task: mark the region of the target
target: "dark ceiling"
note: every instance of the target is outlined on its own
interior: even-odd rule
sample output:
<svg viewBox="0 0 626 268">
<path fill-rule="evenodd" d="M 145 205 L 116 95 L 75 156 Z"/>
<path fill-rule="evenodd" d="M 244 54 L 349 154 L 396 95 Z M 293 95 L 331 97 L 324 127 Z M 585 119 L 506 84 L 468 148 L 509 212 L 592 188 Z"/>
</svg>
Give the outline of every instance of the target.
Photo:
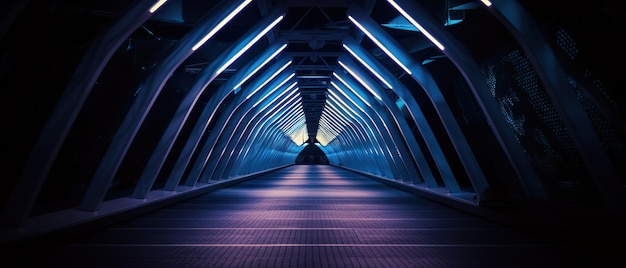
<svg viewBox="0 0 626 268">
<path fill-rule="evenodd" d="M 214 41 L 212 46 L 206 46 L 198 54 L 220 51 L 215 46 L 223 48 L 237 39 L 260 20 L 264 14 L 276 6 L 283 5 L 287 6 L 286 17 L 265 40 L 271 42 L 279 36 L 290 41 L 284 55 L 292 58 L 297 76 L 302 98 L 304 111 L 306 115 L 310 137 L 315 137 L 319 118 L 325 102 L 326 88 L 329 84 L 332 72 L 338 68 L 337 57 L 346 53 L 342 46 L 342 40 L 349 37 L 361 40 L 362 34 L 352 26 L 346 15 L 347 10 L 352 4 L 365 9 L 375 21 L 385 25 L 390 34 L 418 59 L 424 60 L 441 56 L 441 52 L 437 50 L 420 34 L 410 30 L 394 28 L 393 24 L 406 27 L 408 23 L 385 1 L 351 1 L 347 0 L 339 1 L 326 0 L 318 1 L 256 1 L 232 22 L 227 31 L 221 32 Z M 204 14 L 198 10 L 211 10 L 203 1 L 184 1 L 180 7 L 175 7 L 183 12 L 174 11 L 168 14 L 183 14 L 177 18 L 163 15 L 147 24 L 146 27 L 157 37 L 168 39 L 176 39 L 187 25 L 193 25 Z M 423 6 L 444 24 L 453 19 L 469 20 L 479 6 L 478 1 L 464 0 L 452 1 L 424 1 Z M 363 46 L 371 50 L 385 66 L 399 77 L 405 73 L 390 60 L 369 40 L 363 39 Z M 187 67 L 207 60 L 194 58 L 188 60 Z M 245 56 L 231 67 L 232 73 L 238 69 L 237 64 L 246 64 Z M 459 23 L 448 27 L 453 32 L 460 28 Z M 188 14 L 186 10 L 195 10 Z M 253 53 L 249 53 L 248 58 L 252 57 Z"/>
<path fill-rule="evenodd" d="M 467 90 L 456 89 L 460 74 L 455 66 L 419 32 L 409 29 L 409 25 L 387 1 L 379 0 L 254 0 L 221 31 L 191 55 L 171 74 L 142 125 L 141 130 L 128 153 L 128 166 L 143 164 L 134 153 L 153 149 L 162 131 L 190 87 L 197 81 L 201 71 L 243 37 L 268 14 L 283 6 L 286 17 L 210 84 L 198 99 L 205 104 L 227 79 L 281 37 L 288 40 L 288 47 L 278 57 L 289 58 L 297 76 L 310 137 L 315 137 L 331 74 L 338 69 L 337 57 L 350 55 L 341 47 L 343 39 L 354 39 L 410 90 L 419 102 L 428 99 L 421 87 L 349 21 L 346 14 L 350 8 L 359 8 L 381 27 L 436 79 L 438 85 L 452 104 L 455 113 L 467 121 L 479 122 L 480 111 L 474 106 L 474 99 Z M 0 34 L 0 82 L 3 118 L 1 124 L 11 130 L 1 132 L 5 156 L 19 163 L 23 163 L 74 74 L 96 37 L 107 30 L 131 4 L 127 1 L 107 1 L 51 0 L 33 1 L 13 0 L 0 3 L 0 16 L 4 18 Z M 75 120 L 57 159 L 61 166 L 79 166 L 76 177 L 89 177 L 127 113 L 146 79 L 163 58 L 205 18 L 227 1 L 170 0 L 148 20 L 133 31 L 106 64 Z M 420 0 L 419 5 L 465 46 L 478 63 L 484 62 L 515 45 L 514 38 L 494 16 L 476 0 Z M 562 10 L 563 5 L 552 3 L 539 6 L 538 1 L 520 1 L 539 22 L 549 22 L 556 13 L 565 23 L 584 14 L 584 4 L 568 6 L 568 12 Z M 437 117 L 430 103 L 421 103 L 426 116 Z M 201 112 L 194 109 L 191 121 Z M 51 176 L 66 173 L 53 170 Z M 594 63 L 603 57 L 588 58 Z M 394 92 L 388 91 L 389 96 L 398 98 Z M 610 42 L 613 47 L 620 43 Z"/>
<path fill-rule="evenodd" d="M 255 51 L 260 51 L 278 37 L 286 38 L 289 44 L 282 56 L 292 57 L 303 102 L 303 108 L 306 115 L 310 137 L 315 137 L 320 114 L 324 104 L 327 86 L 332 73 L 337 67 L 337 57 L 345 52 L 341 45 L 344 38 L 348 37 L 363 40 L 362 45 L 369 50 L 399 78 L 404 73 L 369 41 L 361 38 L 362 34 L 352 26 L 346 15 L 346 10 L 351 6 L 362 8 L 376 21 L 385 26 L 389 33 L 419 60 L 436 59 L 441 55 L 422 35 L 414 31 L 396 28 L 408 25 L 386 1 L 366 0 L 359 1 L 339 0 L 311 0 L 281 1 L 259 0 L 248 6 L 211 40 L 187 59 L 170 79 L 166 88 L 184 91 L 198 72 L 256 24 L 266 14 L 280 5 L 286 6 L 286 16 L 283 21 L 248 53 L 244 55 L 208 87 L 216 88 L 241 66 L 254 57 Z M 50 50 L 43 58 L 34 58 L 21 68 L 32 68 L 33 76 L 52 75 L 61 81 L 67 74 L 48 73 L 40 74 L 35 72 L 50 72 L 46 70 L 37 70 L 37 60 L 59 62 L 58 72 L 71 69 L 66 65 L 77 64 L 79 59 L 76 50 L 84 51 L 95 33 L 104 28 L 127 5 L 127 1 L 68 1 L 29 2 L 23 9 L 31 15 L 19 17 L 11 31 L 3 32 L 6 38 L 31 39 L 32 48 L 16 47 L 11 49 L 21 54 L 28 54 L 30 50 L 42 50 L 41 44 L 47 44 Z M 205 16 L 218 6 L 219 1 L 183 0 L 170 0 L 130 37 L 117 58 L 112 60 L 98 82 L 105 92 L 101 92 L 94 88 L 93 103 L 97 94 L 108 96 L 112 100 L 117 99 L 117 105 L 128 104 L 120 94 L 129 95 L 129 87 L 137 88 L 143 78 L 175 42 L 184 36 Z M 442 24 L 459 19 L 461 23 L 447 26 L 451 32 L 462 32 L 464 27 L 469 27 L 474 13 L 481 12 L 478 1 L 465 0 L 435 1 L 420 1 Z M 37 26 L 37 20 L 44 17 L 51 24 Z M 101 116 L 93 115 L 100 120 L 108 121 Z M 52 89 L 50 94 L 61 94 Z M 22 35 L 34 31 L 38 34 Z M 18 53 L 13 53 L 8 57 L 15 57 Z M 59 80 L 58 90 L 62 90 Z"/>
</svg>

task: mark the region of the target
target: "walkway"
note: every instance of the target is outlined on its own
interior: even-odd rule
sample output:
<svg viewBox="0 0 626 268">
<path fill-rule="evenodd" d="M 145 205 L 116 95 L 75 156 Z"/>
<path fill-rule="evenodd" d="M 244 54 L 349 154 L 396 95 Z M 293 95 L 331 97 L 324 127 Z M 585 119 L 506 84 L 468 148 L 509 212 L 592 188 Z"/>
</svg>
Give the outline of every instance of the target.
<svg viewBox="0 0 626 268">
<path fill-rule="evenodd" d="M 567 247 L 484 220 L 390 187 L 353 172 L 327 165 L 294 165 L 242 183 L 164 208 L 54 246 L 21 259 L 19 267 L 270 267 L 530 267 L 588 267 L 582 260 L 575 260 L 581 255 Z"/>
</svg>

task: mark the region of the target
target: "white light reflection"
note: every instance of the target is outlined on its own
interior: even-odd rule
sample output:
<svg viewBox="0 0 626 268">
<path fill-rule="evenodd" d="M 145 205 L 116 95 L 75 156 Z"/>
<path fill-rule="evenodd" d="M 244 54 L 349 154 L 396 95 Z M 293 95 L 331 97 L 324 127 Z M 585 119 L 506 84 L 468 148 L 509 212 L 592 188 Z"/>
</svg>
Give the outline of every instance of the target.
<svg viewBox="0 0 626 268">
<path fill-rule="evenodd" d="M 247 96 L 246 95 L 246 99 L 248 99 L 254 95 L 256 93 L 263 87 L 272 80 L 285 69 L 293 62 L 291 60 L 285 64 L 278 70 L 274 73 L 260 85 Z"/>
<path fill-rule="evenodd" d="M 381 101 L 382 101 L 382 98 L 359 76 L 352 70 L 343 63 L 344 62 L 338 61 L 339 64 L 345 69 L 364 87 L 376 98 Z"/>
<path fill-rule="evenodd" d="M 234 91 L 238 88 L 240 88 L 243 83 L 244 83 L 251 77 L 255 74 L 262 68 L 271 60 L 273 59 L 287 47 L 287 44 L 283 44 L 281 47 L 274 52 L 268 57 L 258 66 L 252 71 L 236 85 L 233 88 Z"/>
<path fill-rule="evenodd" d="M 412 74 L 408 67 L 407 67 L 392 53 L 377 39 L 363 26 L 351 16 L 348 16 L 349 19 L 364 33 L 384 52 L 406 72 L 409 74 Z"/>
<path fill-rule="evenodd" d="M 388 2 L 412 24 L 418 29 L 434 44 L 442 51 L 446 48 L 437 40 L 409 15 L 405 10 L 392 0 L 388 0 Z"/>
<path fill-rule="evenodd" d="M 388 88 L 390 89 L 394 88 L 389 84 L 391 83 L 388 82 L 377 72 L 368 64 L 351 49 L 345 44 L 343 44 L 343 47 L 355 58 L 364 66 Z"/>
<path fill-rule="evenodd" d="M 166 2 L 168 1 L 166 0 L 160 0 L 152 6 L 149 10 L 150 13 L 154 13 L 155 12 Z"/>
<path fill-rule="evenodd" d="M 352 92 L 356 92 L 348 83 L 335 73 L 332 74 L 345 86 Z M 360 99 L 363 102 L 368 106 L 371 107 L 371 105 L 364 99 L 360 96 L 361 95 L 356 94 Z M 339 89 L 341 88 L 331 80 L 331 84 L 334 88 Z"/>
<path fill-rule="evenodd" d="M 283 14 L 276 19 L 262 31 L 258 34 L 247 44 L 241 49 L 223 65 L 217 70 L 217 74 L 219 74 L 223 72 L 226 68 L 236 60 L 244 53 L 262 37 L 277 24 L 284 18 Z"/>
<path fill-rule="evenodd" d="M 280 88 L 294 76 L 295 76 L 295 73 L 294 73 L 288 77 L 284 80 L 278 85 L 271 90 L 255 103 L 251 106 L 254 108 L 277 90 Z M 297 85 L 297 81 L 293 82 L 285 91 L 289 91 L 289 90 Z"/>
<path fill-rule="evenodd" d="M 193 51 L 197 50 L 200 47 L 209 39 L 214 35 L 233 18 L 244 8 L 253 0 L 246 0 L 241 4 L 234 10 L 215 27 L 204 37 L 195 45 L 192 48 Z"/>
</svg>

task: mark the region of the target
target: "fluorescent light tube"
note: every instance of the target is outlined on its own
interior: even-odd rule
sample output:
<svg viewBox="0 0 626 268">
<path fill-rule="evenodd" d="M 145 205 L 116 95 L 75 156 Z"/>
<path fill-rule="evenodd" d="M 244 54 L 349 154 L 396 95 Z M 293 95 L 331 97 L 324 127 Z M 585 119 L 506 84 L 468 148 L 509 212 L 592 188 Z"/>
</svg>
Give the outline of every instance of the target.
<svg viewBox="0 0 626 268">
<path fill-rule="evenodd" d="M 281 47 L 274 52 L 268 57 L 258 66 L 243 79 L 235 86 L 234 85 L 233 90 L 237 89 L 251 77 L 263 67 L 271 60 L 274 58 L 281 52 L 286 48 L 287 44 L 283 44 Z"/>
<path fill-rule="evenodd" d="M 255 103 L 252 107 L 254 108 L 268 97 L 274 92 L 284 85 L 289 79 L 295 75 L 296 74 L 294 74 L 287 78 L 278 85 L 271 90 Z M 286 92 L 290 90 L 297 85 L 297 81 L 295 82 L 294 82 L 282 93 Z"/>
<path fill-rule="evenodd" d="M 382 101 L 382 99 L 366 82 L 358 75 L 352 70 L 346 66 L 343 62 L 339 61 L 337 62 L 345 69 L 356 79 L 361 83 L 363 87 L 364 87 L 376 98 L 381 101 Z"/>
<path fill-rule="evenodd" d="M 343 44 L 343 47 L 354 57 L 372 73 L 376 77 L 388 88 L 390 89 L 394 88 L 389 84 L 391 83 L 388 82 L 377 72 L 368 64 L 351 49 L 345 44 Z"/>
<path fill-rule="evenodd" d="M 337 75 L 335 74 L 337 73 L 333 73 L 338 80 L 340 80 L 343 85 L 344 85 L 354 94 L 364 103 L 368 106 L 371 107 L 371 103 L 370 105 L 361 95 L 357 93 L 357 91 L 347 84 L 347 82 Z M 332 81 L 331 80 L 331 85 L 332 85 L 338 90 L 343 92 L 343 90 L 336 84 Z"/>
<path fill-rule="evenodd" d="M 434 44 L 442 51 L 446 48 L 429 33 L 403 9 L 396 3 L 392 0 L 388 0 L 389 3 L 400 13 L 412 24 L 417 28 Z"/>
<path fill-rule="evenodd" d="M 166 2 L 168 1 L 166 0 L 160 0 L 152 6 L 149 10 L 150 13 L 154 13 L 155 12 Z"/>
<path fill-rule="evenodd" d="M 261 38 L 270 30 L 284 18 L 283 14 L 276 19 L 261 32 L 255 36 L 255 38 L 249 42 L 233 56 L 221 67 L 217 70 L 217 74 L 220 74 L 222 72 L 231 64 L 236 60 L 244 53 Z"/>
<path fill-rule="evenodd" d="M 204 37 L 195 45 L 192 48 L 193 51 L 197 50 L 200 47 L 209 39 L 214 35 L 233 18 L 244 8 L 253 0 L 246 0 L 242 3 L 225 18 Z"/>
<path fill-rule="evenodd" d="M 293 62 L 291 61 L 289 61 L 267 79 L 252 92 L 245 98 L 248 99 L 273 79 L 279 74 Z"/>
<path fill-rule="evenodd" d="M 348 16 L 349 19 L 364 33 L 384 52 L 406 72 L 409 74 L 412 74 L 408 67 L 407 67 L 397 58 L 377 39 L 363 26 L 351 16 Z"/>
</svg>

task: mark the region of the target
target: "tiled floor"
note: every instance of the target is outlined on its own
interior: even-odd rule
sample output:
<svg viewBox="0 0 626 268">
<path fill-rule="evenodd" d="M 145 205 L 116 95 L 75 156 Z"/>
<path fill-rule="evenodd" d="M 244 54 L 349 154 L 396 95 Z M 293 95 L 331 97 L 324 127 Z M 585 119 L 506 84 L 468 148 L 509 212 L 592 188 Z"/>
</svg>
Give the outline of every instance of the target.
<svg viewBox="0 0 626 268">
<path fill-rule="evenodd" d="M 511 229 L 384 185 L 355 173 L 330 166 L 295 165 L 231 187 L 222 189 L 61 243 L 22 258 L 19 267 L 315 267 L 571 267 L 596 267 L 596 261 L 568 245 Z"/>
</svg>

